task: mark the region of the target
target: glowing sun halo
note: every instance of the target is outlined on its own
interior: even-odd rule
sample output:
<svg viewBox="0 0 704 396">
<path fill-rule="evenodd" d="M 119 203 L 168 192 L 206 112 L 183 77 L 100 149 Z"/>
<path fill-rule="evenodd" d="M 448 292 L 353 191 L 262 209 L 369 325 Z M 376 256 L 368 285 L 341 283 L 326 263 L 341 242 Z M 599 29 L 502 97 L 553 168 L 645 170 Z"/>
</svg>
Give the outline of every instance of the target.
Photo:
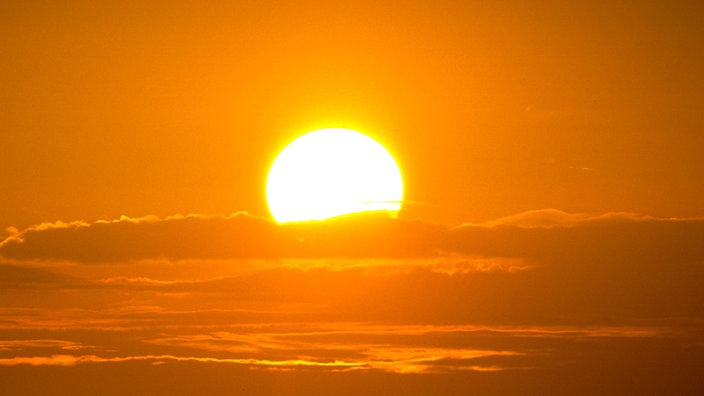
<svg viewBox="0 0 704 396">
<path fill-rule="evenodd" d="M 293 141 L 280 152 L 270 169 L 266 187 L 266 194 L 269 207 L 274 218 L 280 223 L 301 221 L 320 220 L 346 214 L 371 211 L 385 211 L 395 214 L 399 211 L 403 193 L 403 184 L 400 171 L 394 159 L 383 146 L 368 136 L 352 130 L 337 128 L 331 128 L 310 132 Z"/>
</svg>

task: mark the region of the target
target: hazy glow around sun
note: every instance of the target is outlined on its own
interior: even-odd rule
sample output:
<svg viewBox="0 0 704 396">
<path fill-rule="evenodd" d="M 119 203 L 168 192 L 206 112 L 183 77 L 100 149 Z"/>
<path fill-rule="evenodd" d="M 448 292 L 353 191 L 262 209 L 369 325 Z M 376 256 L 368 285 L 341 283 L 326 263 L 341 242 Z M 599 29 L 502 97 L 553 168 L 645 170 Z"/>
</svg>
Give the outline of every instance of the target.
<svg viewBox="0 0 704 396">
<path fill-rule="evenodd" d="M 298 221 L 321 220 L 346 214 L 370 211 L 386 211 L 395 214 L 399 211 L 403 194 L 403 183 L 400 171 L 394 159 L 384 147 L 373 139 L 361 133 L 352 130 L 337 128 L 330 128 L 310 132 L 298 138 L 282 150 L 271 167 L 267 180 L 266 192 L 268 204 L 273 217 L 280 223 Z"/>
</svg>

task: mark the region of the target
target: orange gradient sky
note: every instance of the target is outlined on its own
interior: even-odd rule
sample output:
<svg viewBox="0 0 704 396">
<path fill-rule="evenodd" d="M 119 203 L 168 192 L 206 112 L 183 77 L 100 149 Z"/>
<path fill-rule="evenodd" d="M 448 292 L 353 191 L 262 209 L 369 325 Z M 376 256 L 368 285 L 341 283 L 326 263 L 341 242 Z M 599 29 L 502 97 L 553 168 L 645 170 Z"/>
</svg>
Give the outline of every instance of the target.
<svg viewBox="0 0 704 396">
<path fill-rule="evenodd" d="M 220 1 L 175 1 L 5 1 L 0 7 L 0 391 L 14 395 L 374 395 L 642 395 L 704 395 L 704 108 L 704 3 L 691 1 Z M 382 144 L 398 162 L 404 181 L 404 202 L 398 217 L 364 212 L 324 221 L 278 224 L 266 205 L 266 178 L 273 160 L 286 145 L 305 132 L 332 127 L 359 130 Z"/>
<path fill-rule="evenodd" d="M 577 212 L 629 211 L 661 216 L 696 216 L 704 214 L 703 117 L 702 6 L 695 2 L 563 2 L 559 1 L 433 2 L 393 2 L 363 1 L 341 4 L 325 1 L 269 2 L 211 2 L 207 5 L 177 1 L 99 3 L 7 2 L 1 6 L 0 124 L 2 128 L 0 226 L 24 226 L 48 220 L 108 219 L 126 216 L 247 212 L 267 216 L 263 182 L 274 155 L 296 136 L 321 127 L 339 126 L 360 130 L 382 142 L 397 159 L 407 180 L 407 215 L 453 223 L 488 220 L 528 210 L 552 207 Z"/>
</svg>

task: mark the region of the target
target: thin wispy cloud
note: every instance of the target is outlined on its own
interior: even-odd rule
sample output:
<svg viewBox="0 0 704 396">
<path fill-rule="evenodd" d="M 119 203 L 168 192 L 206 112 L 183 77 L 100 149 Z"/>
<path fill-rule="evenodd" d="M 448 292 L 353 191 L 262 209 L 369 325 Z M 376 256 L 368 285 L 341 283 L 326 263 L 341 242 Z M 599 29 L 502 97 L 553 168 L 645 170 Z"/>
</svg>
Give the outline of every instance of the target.
<svg viewBox="0 0 704 396">
<path fill-rule="evenodd" d="M 86 349 L 94 349 L 94 347 L 85 345 L 73 341 L 50 339 L 23 339 L 19 340 L 0 340 L 0 351 L 14 351 L 30 349 L 36 349 L 40 348 L 47 349 L 57 349 L 74 351 Z"/>
<path fill-rule="evenodd" d="M 514 215 L 505 217 L 479 224 L 484 227 L 489 227 L 512 226 L 523 228 L 544 228 L 573 227 L 593 223 L 608 221 L 644 221 L 648 220 L 657 221 L 669 221 L 686 220 L 684 219 L 665 219 L 633 213 L 624 212 L 592 213 L 569 213 L 556 209 L 542 209 L 529 211 Z"/>
<path fill-rule="evenodd" d="M 491 371 L 526 369 L 524 361 L 534 355 L 544 355 L 555 353 L 544 347 L 544 340 L 558 337 L 569 343 L 575 343 L 582 339 L 621 339 L 670 337 L 672 333 L 665 329 L 626 327 L 587 328 L 550 326 L 542 327 L 455 325 L 381 325 L 370 323 L 284 323 L 277 325 L 260 325 L 250 324 L 234 326 L 227 331 L 215 331 L 204 333 L 188 333 L 188 329 L 197 330 L 198 325 L 186 326 L 185 333 L 150 339 L 140 349 L 167 350 L 171 353 L 151 353 L 136 355 L 126 355 L 116 348 L 107 353 L 98 348 L 64 340 L 9 340 L 1 344 L 5 350 L 18 350 L 22 356 L 0 358 L 0 366 L 30 365 L 35 366 L 64 366 L 141 361 L 151 364 L 162 364 L 182 362 L 198 362 L 206 364 L 233 364 L 266 370 L 284 370 L 298 368 L 335 371 L 376 371 L 405 374 L 409 373 L 428 374 L 458 371 Z M 92 350 L 100 353 L 81 354 L 80 350 Z M 36 355 L 38 347 L 46 351 L 45 355 Z M 469 345 L 484 345 L 480 349 Z M 512 349 L 505 349 L 508 344 L 513 345 Z"/>
</svg>

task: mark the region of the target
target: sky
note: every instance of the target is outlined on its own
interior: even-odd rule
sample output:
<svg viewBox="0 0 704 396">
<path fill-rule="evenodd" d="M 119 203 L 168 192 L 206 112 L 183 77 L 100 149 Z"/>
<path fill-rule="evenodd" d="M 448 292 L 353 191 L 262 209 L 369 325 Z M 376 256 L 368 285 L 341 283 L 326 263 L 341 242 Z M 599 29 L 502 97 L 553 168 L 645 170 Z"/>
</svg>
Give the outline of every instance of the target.
<svg viewBox="0 0 704 396">
<path fill-rule="evenodd" d="M 704 56 L 704 6 L 695 1 L 492 1 L 362 1 L 346 2 L 296 1 L 3 2 L 0 6 L 0 180 L 0 387 L 15 395 L 152 394 L 488 394 L 702 394 L 704 362 L 704 183 Z M 381 142 L 395 158 L 404 177 L 405 197 L 397 219 L 366 213 L 316 223 L 276 224 L 268 210 L 265 197 L 266 175 L 277 154 L 299 135 L 328 126 L 356 129 Z"/>
<path fill-rule="evenodd" d="M 265 176 L 277 153 L 298 135 L 323 127 L 345 127 L 359 130 L 379 140 L 397 159 L 406 179 L 408 215 L 454 224 L 485 221 L 529 210 L 552 208 L 573 212 L 631 211 L 666 217 L 702 216 L 702 147 L 703 61 L 697 50 L 702 45 L 702 7 L 696 2 L 590 2 L 584 5 L 559 2 L 359 2 L 339 4 L 328 2 L 209 2 L 208 6 L 190 2 L 28 2 L 2 4 L 2 103 L 3 165 L 0 170 L 6 192 L 0 200 L 0 226 L 24 227 L 46 221 L 115 219 L 122 215 L 228 214 L 243 210 L 261 216 L 269 215 L 263 195 Z"/>
</svg>

